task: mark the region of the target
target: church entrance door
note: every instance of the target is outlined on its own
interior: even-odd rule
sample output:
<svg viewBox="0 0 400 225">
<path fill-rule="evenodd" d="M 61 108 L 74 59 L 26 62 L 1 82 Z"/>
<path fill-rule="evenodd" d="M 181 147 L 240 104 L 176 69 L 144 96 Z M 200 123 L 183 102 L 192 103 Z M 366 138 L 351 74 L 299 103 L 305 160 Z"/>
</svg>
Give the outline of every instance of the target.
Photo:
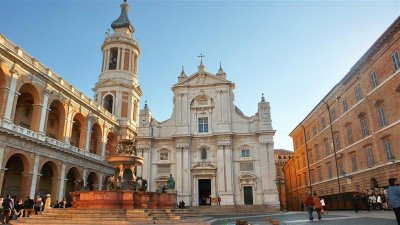
<svg viewBox="0 0 400 225">
<path fill-rule="evenodd" d="M 211 205 L 211 197 L 210 199 L 211 193 L 211 179 L 200 179 L 198 180 L 199 194 L 199 205 Z"/>
<path fill-rule="evenodd" d="M 243 187 L 244 191 L 244 204 L 247 205 L 253 205 L 253 191 L 251 186 L 245 186 L 247 187 Z"/>
</svg>

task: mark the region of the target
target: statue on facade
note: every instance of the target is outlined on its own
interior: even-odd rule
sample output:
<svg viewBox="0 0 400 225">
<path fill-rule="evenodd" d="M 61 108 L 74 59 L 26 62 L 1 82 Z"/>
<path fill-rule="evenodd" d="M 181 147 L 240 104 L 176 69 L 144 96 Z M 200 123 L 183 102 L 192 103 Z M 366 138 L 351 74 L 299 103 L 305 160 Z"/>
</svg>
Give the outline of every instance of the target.
<svg viewBox="0 0 400 225">
<path fill-rule="evenodd" d="M 167 181 L 167 189 L 170 190 L 174 190 L 175 188 L 175 182 L 172 176 L 172 175 L 171 173 Z"/>
</svg>

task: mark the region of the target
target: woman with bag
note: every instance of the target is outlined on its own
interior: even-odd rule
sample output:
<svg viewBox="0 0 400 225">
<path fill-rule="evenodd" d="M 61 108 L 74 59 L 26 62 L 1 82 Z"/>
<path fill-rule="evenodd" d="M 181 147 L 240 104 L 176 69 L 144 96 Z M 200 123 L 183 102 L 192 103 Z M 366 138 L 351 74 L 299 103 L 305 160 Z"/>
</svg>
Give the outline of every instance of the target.
<svg viewBox="0 0 400 225">
<path fill-rule="evenodd" d="M 313 203 L 315 211 L 316 211 L 318 216 L 318 220 L 321 220 L 322 216 L 321 218 L 321 213 L 322 205 L 320 199 L 320 198 L 314 190 L 314 192 Z"/>
</svg>

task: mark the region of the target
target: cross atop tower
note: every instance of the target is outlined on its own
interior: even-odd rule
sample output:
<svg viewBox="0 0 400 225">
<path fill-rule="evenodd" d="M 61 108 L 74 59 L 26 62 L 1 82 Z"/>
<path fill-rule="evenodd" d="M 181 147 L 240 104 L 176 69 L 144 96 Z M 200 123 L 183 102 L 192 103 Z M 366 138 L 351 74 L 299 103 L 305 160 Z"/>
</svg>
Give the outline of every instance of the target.
<svg viewBox="0 0 400 225">
<path fill-rule="evenodd" d="M 204 57 L 206 56 L 201 53 L 198 57 L 201 59 L 200 65 L 202 65 L 202 61 L 203 57 Z"/>
</svg>

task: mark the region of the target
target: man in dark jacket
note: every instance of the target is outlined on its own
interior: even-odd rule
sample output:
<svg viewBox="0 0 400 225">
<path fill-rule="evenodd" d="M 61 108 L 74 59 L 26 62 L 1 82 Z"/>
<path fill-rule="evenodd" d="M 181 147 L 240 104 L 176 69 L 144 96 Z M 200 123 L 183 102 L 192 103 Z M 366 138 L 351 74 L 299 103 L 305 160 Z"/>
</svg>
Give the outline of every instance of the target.
<svg viewBox="0 0 400 225">
<path fill-rule="evenodd" d="M 33 206 L 34 208 L 34 203 L 33 199 L 32 199 L 28 196 L 26 200 L 24 202 L 24 217 L 28 217 L 34 213 L 34 211 Z"/>
<path fill-rule="evenodd" d="M 2 220 L 2 224 L 8 224 L 8 223 L 10 219 L 11 213 L 14 207 L 13 201 L 11 200 L 10 195 L 7 195 L 2 204 L 3 208 Z"/>
</svg>

